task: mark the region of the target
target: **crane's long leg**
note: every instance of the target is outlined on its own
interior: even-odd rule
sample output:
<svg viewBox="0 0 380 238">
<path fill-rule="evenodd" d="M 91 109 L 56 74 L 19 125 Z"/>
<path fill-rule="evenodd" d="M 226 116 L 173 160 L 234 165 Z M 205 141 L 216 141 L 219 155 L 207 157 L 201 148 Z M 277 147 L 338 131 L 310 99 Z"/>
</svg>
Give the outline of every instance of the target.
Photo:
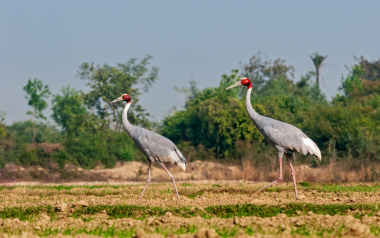
<svg viewBox="0 0 380 238">
<path fill-rule="evenodd" d="M 281 181 L 282 181 L 282 159 L 283 158 L 279 157 L 279 163 L 280 171 L 280 175 L 276 180 L 269 184 L 264 187 L 253 194 L 252 193 L 252 197 L 255 196 L 262 191 L 268 187 L 273 185 Z"/>
<path fill-rule="evenodd" d="M 288 155 L 286 153 L 287 159 L 288 161 L 291 169 L 291 173 L 293 180 L 295 192 L 296 197 L 298 200 L 298 196 L 296 182 L 296 176 L 295 171 L 293 167 L 290 159 Z"/>
<path fill-rule="evenodd" d="M 149 172 L 148 179 L 144 188 L 139 198 L 140 199 L 148 186 L 151 182 L 151 162 L 148 158 L 149 162 L 149 170 L 148 170 Z"/>
<path fill-rule="evenodd" d="M 166 168 L 163 163 L 160 163 L 165 170 L 169 175 L 171 178 L 174 185 L 175 190 L 176 192 L 177 198 L 180 199 L 179 196 L 176 186 L 174 177 Z"/>
</svg>

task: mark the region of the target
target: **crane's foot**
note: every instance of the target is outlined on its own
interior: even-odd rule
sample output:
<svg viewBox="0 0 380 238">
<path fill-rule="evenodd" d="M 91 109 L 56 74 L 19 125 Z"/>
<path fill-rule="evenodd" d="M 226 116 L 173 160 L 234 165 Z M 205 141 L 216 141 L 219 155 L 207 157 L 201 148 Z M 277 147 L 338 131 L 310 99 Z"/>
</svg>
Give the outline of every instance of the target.
<svg viewBox="0 0 380 238">
<path fill-rule="evenodd" d="M 255 197 L 257 194 L 266 189 L 266 188 L 276 184 L 281 181 L 282 181 L 282 174 L 280 174 L 280 177 L 271 183 L 262 188 L 251 195 L 251 197 Z"/>
<path fill-rule="evenodd" d="M 170 177 L 173 183 L 176 193 L 178 200 L 180 199 L 176 185 L 174 177 L 167 169 L 162 162 L 161 164 L 160 162 L 161 165 L 168 174 Z"/>
<path fill-rule="evenodd" d="M 172 179 L 176 193 L 178 200 L 180 200 L 180 199 L 176 186 L 175 182 L 174 177 Z"/>
<path fill-rule="evenodd" d="M 291 170 L 291 175 L 293 179 L 294 188 L 295 192 L 296 199 L 299 200 L 297 189 L 296 180 L 296 175 L 294 167 L 293 167 L 290 159 L 288 155 L 286 153 L 287 159 L 288 160 Z"/>
<path fill-rule="evenodd" d="M 260 192 L 260 190 L 259 190 L 255 192 L 250 196 L 252 197 L 256 197 Z"/>
<path fill-rule="evenodd" d="M 151 183 L 151 161 L 149 161 L 149 165 L 148 174 L 149 174 L 148 179 L 144 188 L 139 198 L 137 199 L 140 200 L 149 184 Z"/>
<path fill-rule="evenodd" d="M 255 196 L 262 191 L 266 189 L 266 188 L 276 184 L 279 182 L 281 182 L 283 180 L 282 175 L 282 159 L 283 158 L 279 157 L 279 162 L 280 174 L 278 178 L 276 180 L 269 184 L 257 191 L 258 192 L 253 193 L 251 197 L 254 197 Z"/>
<path fill-rule="evenodd" d="M 140 200 L 144 193 L 146 189 L 151 182 L 151 180 L 149 177 L 148 180 L 139 198 L 137 199 Z"/>
</svg>

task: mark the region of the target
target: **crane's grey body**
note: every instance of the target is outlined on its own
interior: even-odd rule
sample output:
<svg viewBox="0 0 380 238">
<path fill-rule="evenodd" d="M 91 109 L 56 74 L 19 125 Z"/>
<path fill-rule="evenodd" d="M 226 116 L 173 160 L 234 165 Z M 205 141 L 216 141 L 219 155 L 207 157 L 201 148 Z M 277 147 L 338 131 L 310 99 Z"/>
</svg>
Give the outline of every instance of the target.
<svg viewBox="0 0 380 238">
<path fill-rule="evenodd" d="M 127 118 L 127 112 L 130 104 L 127 103 L 122 116 L 123 124 L 126 131 L 135 143 L 139 149 L 151 162 L 155 161 L 159 163 L 168 162 L 174 163 L 181 167 L 184 171 L 186 168 L 186 159 L 178 149 L 174 143 L 165 137 L 153 132 L 137 126 L 130 124 Z"/>
<path fill-rule="evenodd" d="M 127 118 L 127 113 L 131 103 L 131 100 L 128 94 L 123 94 L 122 96 L 112 102 L 113 103 L 120 101 L 128 101 L 123 111 L 122 118 L 123 125 L 126 131 L 135 143 L 139 149 L 147 158 L 149 162 L 148 179 L 146 184 L 139 198 L 140 199 L 144 193 L 151 181 L 151 163 L 154 161 L 158 162 L 161 165 L 171 178 L 178 198 L 179 199 L 178 191 L 176 187 L 174 176 L 167 170 L 163 163 L 168 162 L 174 163 L 181 167 L 184 170 L 186 170 L 186 160 L 185 158 L 172 141 L 158 134 L 145 129 L 140 127 L 135 126 L 130 124 Z"/>
<path fill-rule="evenodd" d="M 248 86 L 246 98 L 246 106 L 247 112 L 257 128 L 264 137 L 268 143 L 276 149 L 279 158 L 280 176 L 276 180 L 254 193 L 253 195 L 257 194 L 261 191 L 272 185 L 282 181 L 282 159 L 285 154 L 289 163 L 293 180 L 296 198 L 298 198 L 296 183 L 295 171 L 288 155 L 294 152 L 298 152 L 305 155 L 310 154 L 321 160 L 321 153 L 317 145 L 298 128 L 289 124 L 260 115 L 252 108 L 250 97 L 252 90 L 252 85 L 249 79 L 244 77 L 239 81 L 227 88 L 227 89 L 242 85 Z"/>
<path fill-rule="evenodd" d="M 321 154 L 319 149 L 316 144 L 299 129 L 292 125 L 260 115 L 253 109 L 251 104 L 250 97 L 251 92 L 253 88 L 247 89 L 246 104 L 247 112 L 253 121 L 257 128 L 261 133 L 269 144 L 275 148 L 278 152 L 278 156 L 282 158 L 284 154 L 290 154 L 294 152 L 298 152 L 304 155 L 308 154 L 314 155 L 316 158 L 321 159 Z"/>
</svg>

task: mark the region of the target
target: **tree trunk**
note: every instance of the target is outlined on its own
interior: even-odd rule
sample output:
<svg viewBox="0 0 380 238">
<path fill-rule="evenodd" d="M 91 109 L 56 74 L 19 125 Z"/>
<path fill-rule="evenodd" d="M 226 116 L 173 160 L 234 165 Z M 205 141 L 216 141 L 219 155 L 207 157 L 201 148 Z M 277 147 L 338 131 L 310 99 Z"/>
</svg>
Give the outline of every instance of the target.
<svg viewBox="0 0 380 238">
<path fill-rule="evenodd" d="M 316 81 L 319 88 L 319 68 L 316 68 Z"/>
<path fill-rule="evenodd" d="M 35 128 L 33 124 L 33 134 L 32 145 L 34 145 L 35 141 Z"/>
<path fill-rule="evenodd" d="M 113 111 L 114 120 L 116 121 L 116 125 L 114 126 L 113 122 L 111 122 L 113 127 L 115 131 L 119 131 L 120 129 L 119 123 L 118 120 L 115 109 L 112 109 Z"/>
</svg>

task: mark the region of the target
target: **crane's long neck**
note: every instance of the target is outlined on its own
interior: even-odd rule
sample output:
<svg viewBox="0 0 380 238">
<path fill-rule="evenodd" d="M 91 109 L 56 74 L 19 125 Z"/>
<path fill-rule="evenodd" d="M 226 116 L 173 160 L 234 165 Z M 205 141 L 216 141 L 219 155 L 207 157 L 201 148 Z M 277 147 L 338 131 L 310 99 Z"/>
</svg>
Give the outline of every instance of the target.
<svg viewBox="0 0 380 238">
<path fill-rule="evenodd" d="M 257 126 L 257 122 L 258 124 L 260 120 L 260 115 L 254 110 L 251 104 L 251 97 L 252 87 L 249 87 L 247 91 L 246 100 L 246 106 L 247 112 L 249 116 L 255 123 Z"/>
<path fill-rule="evenodd" d="M 132 127 L 132 126 L 129 122 L 127 117 L 127 113 L 130 106 L 131 102 L 127 102 L 127 103 L 123 111 L 122 115 L 122 119 L 123 125 L 126 131 L 130 134 Z"/>
</svg>

